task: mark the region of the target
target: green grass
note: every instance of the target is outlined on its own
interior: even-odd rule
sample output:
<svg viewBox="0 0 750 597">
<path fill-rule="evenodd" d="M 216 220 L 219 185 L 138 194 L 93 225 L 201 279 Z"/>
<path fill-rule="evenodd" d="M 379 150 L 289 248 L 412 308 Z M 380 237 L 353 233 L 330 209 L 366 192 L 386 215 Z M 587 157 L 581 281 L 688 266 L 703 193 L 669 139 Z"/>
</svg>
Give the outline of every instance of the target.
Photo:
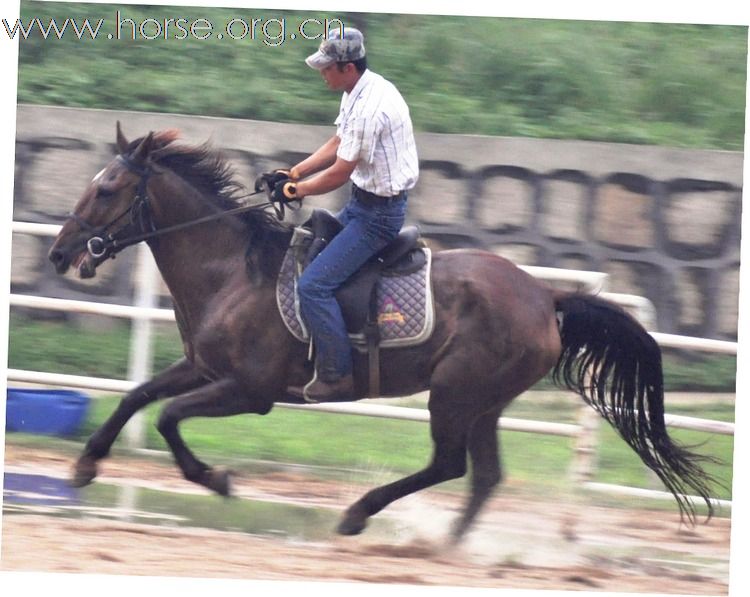
<svg viewBox="0 0 750 597">
<path fill-rule="evenodd" d="M 196 454 L 210 464 L 232 466 L 241 470 L 256 460 L 327 467 L 337 470 L 362 471 L 367 479 L 390 480 L 423 468 L 430 458 L 432 446 L 427 425 L 423 423 L 290 410 L 278 407 L 266 416 L 244 415 L 219 420 L 197 419 L 187 421 L 180 426 L 186 442 Z M 574 454 L 574 439 L 521 432 L 502 431 L 501 436 L 501 452 L 505 474 L 505 491 L 543 495 L 551 492 L 571 492 L 571 465 Z M 603 422 L 600 428 L 594 481 L 654 489 L 662 489 L 658 482 L 607 424 Z M 707 466 L 707 470 L 725 485 L 715 487 L 715 496 L 730 499 L 733 438 L 673 429 L 671 436 L 688 445 L 700 443 L 699 452 L 719 458 L 723 464 Z M 532 419 L 574 420 L 580 404 L 576 400 L 536 403 L 539 395 L 530 392 L 513 404 L 505 416 Z M 85 424 L 73 441 L 78 447 L 103 421 L 113 410 L 119 398 L 110 396 L 95 400 Z M 731 404 L 711 404 L 700 407 L 671 407 L 670 412 L 733 421 Z M 153 405 L 145 410 L 147 429 L 146 448 L 167 450 L 154 425 L 160 406 Z M 7 435 L 7 441 L 37 445 L 60 441 L 15 433 Z M 449 489 L 462 490 L 466 481 L 461 480 L 448 484 Z M 122 436 L 115 445 L 115 454 L 125 448 Z"/>
<path fill-rule="evenodd" d="M 268 416 L 244 415 L 219 420 L 199 419 L 185 421 L 181 427 L 188 445 L 209 463 L 239 466 L 250 460 L 262 460 L 366 471 L 385 479 L 414 472 L 428 463 L 432 447 L 428 426 L 423 423 L 301 411 L 277 407 Z M 127 377 L 128 325 L 120 323 L 104 327 L 87 318 L 84 326 L 56 321 L 36 321 L 15 313 L 10 318 L 9 367 L 116 378 Z M 501 450 L 506 476 L 506 491 L 523 490 L 541 493 L 569 491 L 574 442 L 571 438 L 505 431 L 501 438 Z M 603 421 L 600 426 L 595 481 L 660 489 L 659 485 L 622 440 Z M 568 423 L 577 423 L 582 402 L 570 393 L 528 392 L 511 404 L 505 417 Z M 699 444 L 699 452 L 719 458 L 724 464 L 709 466 L 710 471 L 727 487 L 716 487 L 717 497 L 730 497 L 733 437 L 675 430 L 672 435 L 685 445 Z M 725 379 L 719 390 L 734 392 L 734 360 L 727 364 L 724 357 L 697 363 L 676 363 L 674 355 L 667 358 L 668 366 L 683 370 L 679 389 L 690 390 L 692 378 L 700 386 L 709 375 Z M 728 401 L 703 402 L 696 404 L 667 404 L 668 413 L 726 421 L 734 420 L 734 405 Z M 180 344 L 174 326 L 158 325 L 155 337 L 155 359 L 159 368 L 180 357 Z M 111 414 L 120 397 L 108 396 L 93 400 L 91 411 L 75 442 L 79 445 Z M 166 450 L 166 445 L 154 426 L 161 405 L 155 404 L 145 410 L 148 449 Z M 7 441 L 49 441 L 10 433 Z M 425 407 L 417 398 L 404 403 L 414 407 Z M 464 488 L 463 480 L 449 486 Z M 119 439 L 116 448 L 125 446 Z"/>
<path fill-rule="evenodd" d="M 340 18 L 365 30 L 370 66 L 396 83 L 409 104 L 416 128 L 422 131 L 592 140 L 738 150 L 743 149 L 747 38 L 747 27 L 412 15 L 179 7 L 96 5 L 23 1 L 21 18 L 106 19 L 100 40 L 79 41 L 73 35 L 57 41 L 36 35 L 20 43 L 18 93 L 20 102 L 93 108 L 164 112 L 330 125 L 338 106 L 338 96 L 326 89 L 317 73 L 305 66 L 302 59 L 317 48 L 319 41 L 296 39 L 271 48 L 259 40 L 105 40 L 106 33 L 114 31 L 115 10 L 138 22 L 148 18 L 206 18 L 221 27 L 232 18 L 287 18 L 292 28 L 306 18 Z"/>
<path fill-rule="evenodd" d="M 104 317 L 91 316 L 81 324 L 38 320 L 16 313 L 11 313 L 9 321 L 9 367 L 13 368 L 120 379 L 127 378 L 129 343 L 129 324 Z M 667 391 L 735 392 L 736 357 L 724 355 L 685 356 L 679 352 L 669 351 L 664 354 L 665 387 Z M 171 324 L 154 324 L 153 354 L 155 371 L 161 370 L 182 356 L 182 346 L 176 327 Z M 539 388 L 549 389 L 554 388 L 548 379 L 540 382 Z"/>
<path fill-rule="evenodd" d="M 640 464 L 637 456 L 625 447 L 624 443 L 609 426 L 602 426 L 599 438 L 599 449 L 597 455 L 597 475 L 595 480 L 599 482 L 631 486 L 650 489 L 663 490 L 661 483 L 653 473 Z M 679 429 L 670 429 L 670 436 L 679 443 L 704 456 L 718 458 L 721 464 L 706 464 L 705 468 L 716 479 L 715 496 L 725 499 L 731 499 L 732 466 L 733 460 L 733 437 Z M 721 420 L 721 413 L 708 411 L 699 413 L 701 418 Z M 669 409 L 674 415 L 678 409 Z"/>
<path fill-rule="evenodd" d="M 181 427 L 186 441 L 197 454 L 214 464 L 241 463 L 248 460 L 261 460 L 376 472 L 392 476 L 413 472 L 423 467 L 429 460 L 432 446 L 427 425 L 423 423 L 301 411 L 278 407 L 266 416 L 244 415 L 219 420 L 195 419 L 184 422 Z M 569 438 L 509 431 L 503 431 L 501 438 L 501 452 L 509 486 L 537 491 L 564 490 L 569 486 L 574 441 Z M 600 426 L 595 481 L 649 488 L 660 488 L 650 474 L 626 445 L 604 421 Z M 567 396 L 549 400 L 533 392 L 526 394 L 511 405 L 505 416 L 512 418 L 574 422 L 582 405 L 575 397 Z M 709 466 L 710 470 L 727 488 L 716 487 L 718 497 L 730 497 L 733 441 L 731 437 L 673 429 L 672 436 L 686 445 L 702 444 L 698 452 L 719 458 L 723 464 Z M 732 422 L 734 413 L 732 404 L 717 403 L 698 406 L 674 406 L 669 409 L 671 413 Z M 83 427 L 74 440 L 82 443 L 116 407 L 119 397 L 109 396 L 92 401 L 92 409 Z M 165 451 L 166 445 L 154 426 L 161 405 L 155 404 L 146 409 L 147 448 Z M 115 448 L 124 448 L 124 440 L 120 438 Z"/>
<path fill-rule="evenodd" d="M 366 30 L 371 67 L 393 81 L 405 95 L 418 131 L 577 139 L 735 150 L 743 149 L 747 42 L 747 27 L 397 15 L 213 9 L 127 5 L 119 7 L 129 18 L 204 17 L 220 23 L 234 16 L 313 17 L 339 17 Z M 166 112 L 330 125 L 339 101 L 302 62 L 318 42 L 287 43 L 277 48 L 237 43 L 186 41 L 93 42 L 43 40 L 37 37 L 20 43 L 18 91 L 19 102 L 90 108 Z M 187 443 L 209 463 L 237 463 L 249 458 L 357 469 L 391 477 L 415 471 L 425 465 L 432 449 L 426 424 L 276 409 L 264 417 L 248 415 L 219 420 L 193 420 L 182 425 Z M 10 322 L 9 367 L 125 379 L 128 363 L 127 324 L 100 325 L 103 319 L 78 328 L 56 321 L 35 321 L 13 313 Z M 504 431 L 500 446 L 507 476 L 505 490 L 530 489 L 544 493 L 568 491 L 573 441 L 566 438 Z M 667 390 L 735 392 L 736 358 L 721 356 L 693 359 L 670 353 L 664 356 Z M 623 442 L 605 424 L 601 425 L 596 481 L 654 487 L 654 481 Z M 534 393 L 514 403 L 505 415 L 512 417 L 575 423 L 579 404 L 567 397 L 536 404 Z M 22 2 L 21 17 L 112 19 L 118 5 Z M 675 430 L 674 437 L 722 459 L 725 465 L 709 467 L 712 473 L 730 485 L 733 438 Z M 76 449 L 116 406 L 116 396 L 96 400 L 82 432 L 72 443 L 11 433 L 6 440 Z M 160 369 L 181 356 L 181 345 L 173 326 L 159 326 L 154 345 L 155 369 Z M 733 406 L 720 403 L 668 408 L 670 412 L 732 421 Z M 159 406 L 147 409 L 149 448 L 165 448 L 153 425 Z M 719 497 L 729 497 L 729 491 L 717 489 Z"/>
<path fill-rule="evenodd" d="M 102 316 L 85 317 L 80 324 L 70 324 L 60 320 L 43 321 L 11 312 L 9 320 L 9 367 L 59 373 L 120 379 L 127 379 L 128 365 L 130 324 Z M 182 357 L 182 345 L 176 327 L 171 324 L 155 324 L 152 349 L 154 371 L 160 370 Z"/>
</svg>

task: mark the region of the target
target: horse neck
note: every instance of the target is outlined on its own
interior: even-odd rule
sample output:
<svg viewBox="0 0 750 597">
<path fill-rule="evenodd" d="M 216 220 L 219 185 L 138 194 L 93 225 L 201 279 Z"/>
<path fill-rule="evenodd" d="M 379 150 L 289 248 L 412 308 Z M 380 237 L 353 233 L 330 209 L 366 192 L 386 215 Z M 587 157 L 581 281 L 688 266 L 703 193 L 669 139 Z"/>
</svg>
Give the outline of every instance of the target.
<svg viewBox="0 0 750 597">
<path fill-rule="evenodd" d="M 244 268 L 244 255 L 248 236 L 242 225 L 232 215 L 168 233 L 149 242 L 155 261 L 170 292 L 177 303 L 205 304 L 205 299 L 229 281 L 230 277 L 235 276 L 238 268 Z M 168 171 L 149 181 L 148 191 L 151 202 L 151 215 L 156 228 L 161 229 L 191 221 L 216 213 L 216 209 L 195 189 L 176 175 Z"/>
</svg>

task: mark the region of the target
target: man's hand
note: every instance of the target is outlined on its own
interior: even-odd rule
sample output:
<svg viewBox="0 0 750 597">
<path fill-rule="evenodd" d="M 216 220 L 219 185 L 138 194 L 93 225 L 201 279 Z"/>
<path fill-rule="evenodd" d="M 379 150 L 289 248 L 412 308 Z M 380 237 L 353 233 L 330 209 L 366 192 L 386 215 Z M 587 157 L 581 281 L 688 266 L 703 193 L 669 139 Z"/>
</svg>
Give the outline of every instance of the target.
<svg viewBox="0 0 750 597">
<path fill-rule="evenodd" d="M 261 174 L 255 181 L 255 191 L 259 192 L 265 189 L 272 192 L 277 183 L 291 181 L 291 171 L 284 169 L 277 169 L 273 171 Z"/>
<path fill-rule="evenodd" d="M 272 199 L 281 203 L 289 203 L 290 201 L 302 199 L 297 194 L 297 184 L 287 179 L 278 181 L 275 185 L 272 194 Z"/>
</svg>

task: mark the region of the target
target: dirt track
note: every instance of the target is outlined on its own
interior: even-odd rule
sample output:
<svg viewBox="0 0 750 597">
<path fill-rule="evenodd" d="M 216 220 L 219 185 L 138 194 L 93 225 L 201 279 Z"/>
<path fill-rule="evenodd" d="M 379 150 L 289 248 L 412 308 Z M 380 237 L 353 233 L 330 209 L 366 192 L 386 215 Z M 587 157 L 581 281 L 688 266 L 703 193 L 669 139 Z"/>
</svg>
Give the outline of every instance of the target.
<svg viewBox="0 0 750 597">
<path fill-rule="evenodd" d="M 94 518 L 68 519 L 29 514 L 4 515 L 1 570 L 309 581 L 338 581 L 481 587 L 723 595 L 728 591 L 725 568 L 728 564 L 730 525 L 728 519 L 716 519 L 693 530 L 680 529 L 677 514 L 586 507 L 585 516 L 572 505 L 563 506 L 498 495 L 465 545 L 451 549 L 444 547 L 444 535 L 461 502 L 455 495 L 428 491 L 391 506 L 397 516 L 408 522 L 409 532 L 387 540 L 365 534 L 351 539 L 334 535 L 319 543 L 294 543 L 286 539 L 192 528 L 166 528 Z M 235 482 L 237 496 L 284 500 L 342 509 L 365 488 L 335 482 L 314 480 L 298 474 L 275 473 Z M 158 486 L 180 491 L 193 491 L 172 468 L 153 463 L 115 458 L 103 464 L 103 480 L 158 479 Z M 42 474 L 66 474 L 71 462 L 55 453 L 6 447 L 6 466 Z M 570 516 L 576 517 L 575 538 L 570 537 Z M 677 554 L 669 559 L 659 553 Z"/>
</svg>

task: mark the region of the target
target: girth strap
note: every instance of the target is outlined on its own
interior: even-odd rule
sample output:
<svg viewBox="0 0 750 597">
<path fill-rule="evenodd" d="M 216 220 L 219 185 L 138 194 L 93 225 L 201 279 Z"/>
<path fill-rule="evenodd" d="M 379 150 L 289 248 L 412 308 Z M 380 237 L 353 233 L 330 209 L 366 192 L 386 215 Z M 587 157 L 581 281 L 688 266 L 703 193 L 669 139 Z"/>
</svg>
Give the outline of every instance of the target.
<svg viewBox="0 0 750 597">
<path fill-rule="evenodd" d="M 381 338 L 378 319 L 378 306 L 375 292 L 371 295 L 370 302 L 368 320 L 364 330 L 364 334 L 367 342 L 368 360 L 368 373 L 369 391 L 368 396 L 374 398 L 380 396 L 380 344 Z"/>
</svg>

